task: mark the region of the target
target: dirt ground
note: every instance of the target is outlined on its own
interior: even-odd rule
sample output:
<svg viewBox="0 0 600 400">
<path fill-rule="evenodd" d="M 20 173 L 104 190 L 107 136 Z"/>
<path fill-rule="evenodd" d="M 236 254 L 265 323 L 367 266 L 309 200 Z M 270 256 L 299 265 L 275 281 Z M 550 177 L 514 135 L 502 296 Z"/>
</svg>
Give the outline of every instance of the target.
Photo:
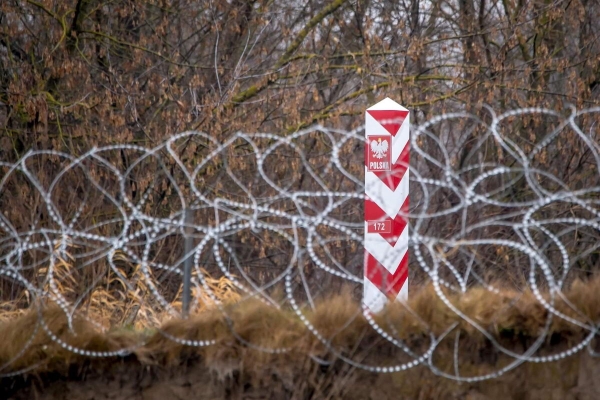
<svg viewBox="0 0 600 400">
<path fill-rule="evenodd" d="M 515 371 L 496 379 L 477 384 L 456 384 L 446 379 L 437 377 L 423 369 L 396 374 L 376 374 L 353 371 L 339 367 L 330 369 L 316 368 L 307 360 L 296 367 L 297 372 L 310 370 L 309 374 L 290 375 L 285 370 L 280 374 L 267 370 L 251 371 L 241 365 L 231 366 L 231 373 L 224 377 L 202 366 L 201 360 L 188 360 L 188 364 L 173 368 L 142 366 L 134 357 L 118 360 L 112 363 L 72 365 L 67 375 L 51 374 L 31 375 L 26 378 L 6 379 L 1 381 L 0 399 L 27 400 L 31 399 L 46 400 L 137 400 L 282 399 L 466 399 L 471 400 L 504 399 L 542 400 L 555 399 L 588 400 L 597 399 L 600 391 L 600 360 L 583 353 L 564 361 L 541 366 L 532 364 L 521 366 Z"/>
</svg>

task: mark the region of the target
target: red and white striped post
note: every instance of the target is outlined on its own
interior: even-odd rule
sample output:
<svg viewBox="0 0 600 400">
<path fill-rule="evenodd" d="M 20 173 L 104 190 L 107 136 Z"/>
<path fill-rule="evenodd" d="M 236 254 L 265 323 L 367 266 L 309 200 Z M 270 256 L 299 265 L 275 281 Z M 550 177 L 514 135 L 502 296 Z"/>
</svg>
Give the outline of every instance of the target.
<svg viewBox="0 0 600 400">
<path fill-rule="evenodd" d="M 408 227 L 406 219 L 398 214 L 407 214 L 409 203 L 409 111 L 391 99 L 387 98 L 366 110 L 365 117 L 365 232 L 364 237 L 365 247 L 364 304 L 373 312 L 379 312 L 388 300 L 407 299 L 408 293 Z"/>
</svg>

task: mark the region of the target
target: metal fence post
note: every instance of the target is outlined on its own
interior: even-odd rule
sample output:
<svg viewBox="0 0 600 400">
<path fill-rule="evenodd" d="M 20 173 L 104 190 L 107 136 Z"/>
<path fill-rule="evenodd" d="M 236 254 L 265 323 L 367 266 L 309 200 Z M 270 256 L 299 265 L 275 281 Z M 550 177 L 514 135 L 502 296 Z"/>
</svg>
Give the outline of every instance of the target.
<svg viewBox="0 0 600 400">
<path fill-rule="evenodd" d="M 184 261 L 183 282 L 182 305 L 183 318 L 188 318 L 189 314 L 191 293 L 191 279 L 192 257 L 193 242 L 192 231 L 193 233 L 192 224 L 192 212 L 190 209 L 186 208 L 184 212 L 184 219 L 185 223 L 184 232 L 184 238 L 185 242 L 184 247 L 184 255 L 185 259 Z"/>
</svg>

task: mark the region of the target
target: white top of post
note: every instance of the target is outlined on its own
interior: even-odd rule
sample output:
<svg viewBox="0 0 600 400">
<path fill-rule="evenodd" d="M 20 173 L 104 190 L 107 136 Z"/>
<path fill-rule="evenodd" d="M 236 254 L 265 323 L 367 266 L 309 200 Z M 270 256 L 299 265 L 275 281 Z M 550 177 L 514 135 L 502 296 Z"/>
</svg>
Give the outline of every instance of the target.
<svg viewBox="0 0 600 400">
<path fill-rule="evenodd" d="M 389 98 L 385 98 L 385 99 L 377 103 L 371 107 L 366 110 L 391 110 L 406 111 L 410 111 L 393 100 Z"/>
</svg>

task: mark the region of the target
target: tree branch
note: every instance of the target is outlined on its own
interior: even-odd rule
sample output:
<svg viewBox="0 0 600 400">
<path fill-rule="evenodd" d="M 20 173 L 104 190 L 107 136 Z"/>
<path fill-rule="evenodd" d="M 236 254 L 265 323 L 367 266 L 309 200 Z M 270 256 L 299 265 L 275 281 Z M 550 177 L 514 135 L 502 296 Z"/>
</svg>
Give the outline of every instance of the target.
<svg viewBox="0 0 600 400">
<path fill-rule="evenodd" d="M 347 0 L 334 0 L 331 4 L 326 7 L 307 23 L 276 63 L 273 69 L 277 70 L 288 64 L 292 59 L 292 55 L 300 46 L 310 31 L 327 17 L 341 7 Z M 270 77 L 265 82 L 254 85 L 238 94 L 232 98 L 232 103 L 242 103 L 255 96 L 267 87 L 276 81 L 277 77 Z"/>
</svg>

